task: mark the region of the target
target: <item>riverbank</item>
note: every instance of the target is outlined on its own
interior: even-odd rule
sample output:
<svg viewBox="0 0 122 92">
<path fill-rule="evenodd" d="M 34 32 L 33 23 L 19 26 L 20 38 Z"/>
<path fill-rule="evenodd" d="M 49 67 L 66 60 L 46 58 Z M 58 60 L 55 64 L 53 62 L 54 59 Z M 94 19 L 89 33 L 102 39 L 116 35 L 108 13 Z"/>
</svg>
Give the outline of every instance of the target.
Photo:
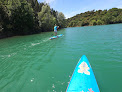
<svg viewBox="0 0 122 92">
<path fill-rule="evenodd" d="M 28 36 L 28 35 L 40 34 L 40 33 L 44 33 L 44 32 L 39 32 L 38 30 L 37 33 L 26 34 L 26 35 L 10 35 L 10 34 L 9 35 L 2 35 L 2 34 L 0 34 L 0 39 L 5 39 L 5 38 L 15 37 L 15 36 Z M 88 27 L 89 26 L 89 27 L 93 25 L 88 25 L 88 26 L 75 26 L 75 27 Z M 53 31 L 46 31 L 46 32 L 53 32 Z M 122 24 L 122 23 L 116 23 L 116 24 Z M 107 24 L 107 25 L 112 25 L 112 24 Z M 95 26 L 100 26 L 100 25 L 95 25 Z M 67 27 L 67 28 L 72 28 L 72 27 Z M 104 25 L 101 25 L 101 26 L 104 26 Z M 61 29 L 59 29 L 60 31 Z M 113 24 L 114 25 L 114 24 Z M 63 28 L 62 28 L 63 29 Z"/>
<path fill-rule="evenodd" d="M 91 26 L 96 25 L 102 25 L 111 24 L 122 23 L 122 17 L 121 19 L 122 13 L 122 9 L 120 8 L 111 8 L 113 9 L 105 10 L 96 10 L 95 12 L 95 10 L 84 12 L 86 13 L 77 14 L 77 15 L 67 19 L 67 26 L 71 27 L 80 26 L 89 26 L 93 25 Z"/>
</svg>

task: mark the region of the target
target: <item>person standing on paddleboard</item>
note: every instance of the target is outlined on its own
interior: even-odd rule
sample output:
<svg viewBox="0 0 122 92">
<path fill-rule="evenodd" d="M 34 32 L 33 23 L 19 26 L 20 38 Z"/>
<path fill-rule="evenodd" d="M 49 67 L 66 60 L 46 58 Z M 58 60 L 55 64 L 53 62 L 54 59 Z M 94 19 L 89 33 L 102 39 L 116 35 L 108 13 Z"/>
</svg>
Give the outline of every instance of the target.
<svg viewBox="0 0 122 92">
<path fill-rule="evenodd" d="M 60 27 L 55 24 L 54 29 L 55 37 L 57 34 L 57 29 Z"/>
</svg>

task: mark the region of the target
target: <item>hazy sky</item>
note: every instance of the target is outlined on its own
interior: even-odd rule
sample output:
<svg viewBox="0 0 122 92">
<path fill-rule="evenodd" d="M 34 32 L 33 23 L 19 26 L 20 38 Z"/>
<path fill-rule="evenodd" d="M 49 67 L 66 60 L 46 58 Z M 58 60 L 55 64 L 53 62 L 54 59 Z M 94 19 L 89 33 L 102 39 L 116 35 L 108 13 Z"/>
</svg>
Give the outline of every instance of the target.
<svg viewBox="0 0 122 92">
<path fill-rule="evenodd" d="M 84 12 L 89 11 L 94 9 L 97 10 L 101 9 L 101 10 L 114 8 L 114 7 L 118 8 L 122 8 L 122 0 L 37 0 L 40 2 L 44 2 L 44 1 L 48 3 L 49 3 L 50 7 L 53 8 L 53 9 L 63 13 L 67 19 L 68 18 L 71 17 L 77 14 L 83 13 Z"/>
</svg>

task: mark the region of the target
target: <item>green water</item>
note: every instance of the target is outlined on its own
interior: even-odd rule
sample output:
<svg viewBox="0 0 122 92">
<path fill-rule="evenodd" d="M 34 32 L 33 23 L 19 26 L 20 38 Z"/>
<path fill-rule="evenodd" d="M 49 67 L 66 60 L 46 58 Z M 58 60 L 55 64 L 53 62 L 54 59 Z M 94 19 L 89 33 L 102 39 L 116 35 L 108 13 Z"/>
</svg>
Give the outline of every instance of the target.
<svg viewBox="0 0 122 92">
<path fill-rule="evenodd" d="M 78 61 L 82 55 L 86 55 L 89 60 L 90 63 L 94 72 L 98 85 L 101 92 L 121 92 L 122 82 L 122 24 L 115 24 L 113 25 L 94 26 L 86 27 L 78 27 L 62 29 L 63 30 L 58 31 L 58 34 L 64 34 L 64 36 L 53 40 L 49 40 L 49 38 L 53 32 L 50 32 L 33 35 L 27 36 L 19 36 L 10 38 L 2 39 L 0 41 L 0 92 L 65 92 L 66 89 L 71 76 L 73 72 Z"/>
</svg>

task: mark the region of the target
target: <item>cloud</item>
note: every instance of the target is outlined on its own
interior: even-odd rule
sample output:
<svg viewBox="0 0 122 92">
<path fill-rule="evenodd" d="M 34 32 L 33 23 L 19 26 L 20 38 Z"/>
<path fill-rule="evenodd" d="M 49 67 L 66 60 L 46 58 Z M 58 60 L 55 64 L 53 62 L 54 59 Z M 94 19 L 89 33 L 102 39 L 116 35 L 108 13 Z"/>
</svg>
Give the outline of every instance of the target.
<svg viewBox="0 0 122 92">
<path fill-rule="evenodd" d="M 66 19 L 74 16 L 79 13 L 80 10 L 76 10 L 78 11 L 73 11 L 67 12 L 64 14 L 66 18 Z"/>
<path fill-rule="evenodd" d="M 51 8 L 55 7 L 55 6 L 57 2 L 57 0 L 44 0 L 44 2 L 48 4 L 48 6 L 49 4 Z"/>
<path fill-rule="evenodd" d="M 65 14 L 64 14 L 66 18 L 67 19 L 74 16 L 75 15 L 72 11 L 71 13 Z"/>
<path fill-rule="evenodd" d="M 50 3 L 49 4 L 54 2 L 56 0 L 45 0 L 46 3 Z"/>
<path fill-rule="evenodd" d="M 76 11 L 68 12 L 64 13 L 64 14 L 66 18 L 66 19 L 74 16 L 78 14 L 83 13 L 89 10 L 89 7 L 85 8 L 83 8 L 75 10 Z"/>
</svg>

